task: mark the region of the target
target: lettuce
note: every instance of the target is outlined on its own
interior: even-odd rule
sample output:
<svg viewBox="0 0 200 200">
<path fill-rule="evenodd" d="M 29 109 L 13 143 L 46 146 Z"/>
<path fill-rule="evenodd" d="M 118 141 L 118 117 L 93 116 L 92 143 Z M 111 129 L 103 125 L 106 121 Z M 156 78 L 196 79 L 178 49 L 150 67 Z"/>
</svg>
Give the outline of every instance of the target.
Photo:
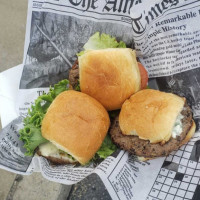
<svg viewBox="0 0 200 200">
<path fill-rule="evenodd" d="M 116 145 L 114 145 L 109 135 L 107 135 L 104 140 L 100 148 L 96 153 L 93 159 L 94 161 L 97 157 L 98 160 L 98 157 L 101 158 L 105 159 L 106 158 L 116 151 L 117 149 Z"/>
<path fill-rule="evenodd" d="M 84 50 L 77 54 L 77 56 L 81 56 L 82 55 L 88 50 L 94 50 L 110 48 L 126 48 L 126 44 L 122 41 L 118 42 L 117 41 L 115 37 L 111 37 L 110 35 L 103 33 L 102 32 L 101 36 L 99 32 L 96 32 L 95 34 L 90 37 L 87 43 L 83 46 Z"/>
<path fill-rule="evenodd" d="M 31 106 L 31 109 L 28 110 L 28 114 L 26 118 L 24 120 L 24 128 L 19 131 L 20 136 L 20 140 L 24 142 L 24 147 L 26 151 L 25 155 L 30 156 L 34 155 L 34 150 L 41 144 L 47 142 L 47 140 L 46 139 L 42 137 L 41 130 L 41 124 L 44 117 L 46 113 L 48 108 L 55 98 L 57 96 L 62 92 L 68 90 L 68 86 L 69 82 L 68 80 L 63 80 L 56 84 L 55 84 L 53 88 L 51 86 L 48 94 L 44 94 L 38 97 L 35 101 L 34 105 Z"/>
<path fill-rule="evenodd" d="M 31 124 L 28 124 L 24 127 L 25 128 L 20 130 L 20 138 L 24 143 L 24 147 L 25 147 L 27 151 L 26 151 L 25 155 L 29 156 L 33 155 L 34 150 L 41 144 L 47 142 L 47 140 L 46 139 L 42 137 L 40 128 L 38 128 Z"/>
</svg>

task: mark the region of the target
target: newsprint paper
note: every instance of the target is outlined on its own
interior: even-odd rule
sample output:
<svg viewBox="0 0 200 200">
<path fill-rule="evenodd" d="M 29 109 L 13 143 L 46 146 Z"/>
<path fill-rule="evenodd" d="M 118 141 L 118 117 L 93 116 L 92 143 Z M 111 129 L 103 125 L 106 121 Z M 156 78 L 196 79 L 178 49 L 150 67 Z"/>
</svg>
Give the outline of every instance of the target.
<svg viewBox="0 0 200 200">
<path fill-rule="evenodd" d="M 95 176 L 102 181 L 108 190 L 109 196 L 113 199 L 133 200 L 154 199 L 168 200 L 175 199 L 200 199 L 200 134 L 199 130 L 200 124 L 200 6 L 200 0 L 43 0 L 37 1 L 29 0 L 26 35 L 23 64 L 0 74 L 0 109 L 4 128 L 0 134 L 0 167 L 6 170 L 21 174 L 30 174 L 36 171 L 40 171 L 44 177 L 49 180 L 65 184 L 74 184 L 88 176 Z M 174 93 L 187 98 L 188 103 L 193 110 L 193 114 L 197 127 L 197 131 L 192 139 L 178 150 L 171 153 L 168 157 L 164 157 L 145 162 L 140 162 L 133 156 L 119 149 L 101 163 L 93 163 L 84 167 L 76 167 L 72 165 L 53 166 L 46 159 L 37 156 L 25 158 L 23 145 L 19 138 L 19 130 L 23 125 L 22 121 L 29 107 L 40 94 L 48 91 L 48 87 L 63 79 L 68 78 L 69 71 L 76 58 L 76 53 L 81 51 L 88 38 L 97 31 L 115 36 L 118 40 L 122 40 L 131 48 L 135 48 L 140 61 L 148 71 L 150 79 L 149 87 Z"/>
</svg>

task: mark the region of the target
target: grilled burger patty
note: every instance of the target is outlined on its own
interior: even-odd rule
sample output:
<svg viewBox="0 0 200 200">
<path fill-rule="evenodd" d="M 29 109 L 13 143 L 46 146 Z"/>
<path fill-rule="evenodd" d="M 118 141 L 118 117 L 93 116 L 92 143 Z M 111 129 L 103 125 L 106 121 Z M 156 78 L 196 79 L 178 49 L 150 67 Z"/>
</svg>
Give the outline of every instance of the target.
<svg viewBox="0 0 200 200">
<path fill-rule="evenodd" d="M 150 141 L 141 139 L 137 136 L 129 135 L 123 135 L 120 128 L 119 123 L 119 119 L 120 118 L 116 117 L 111 126 L 110 133 L 112 139 L 115 144 L 122 149 L 127 150 L 127 151 L 140 157 L 152 158 L 157 157 L 170 155 L 168 154 L 174 150 L 177 150 L 180 146 L 182 141 L 186 136 L 191 127 L 192 123 L 192 113 L 190 107 L 185 103 L 184 107 L 181 113 L 181 114 L 185 117 L 181 120 L 183 125 L 183 130 L 180 136 L 178 136 L 175 138 L 171 137 L 169 141 L 162 145 L 159 143 L 155 144 L 151 144 Z"/>
<path fill-rule="evenodd" d="M 78 60 L 77 60 L 72 67 L 69 73 L 69 80 L 70 86 L 74 89 L 78 86 L 79 82 L 79 71 Z"/>
</svg>

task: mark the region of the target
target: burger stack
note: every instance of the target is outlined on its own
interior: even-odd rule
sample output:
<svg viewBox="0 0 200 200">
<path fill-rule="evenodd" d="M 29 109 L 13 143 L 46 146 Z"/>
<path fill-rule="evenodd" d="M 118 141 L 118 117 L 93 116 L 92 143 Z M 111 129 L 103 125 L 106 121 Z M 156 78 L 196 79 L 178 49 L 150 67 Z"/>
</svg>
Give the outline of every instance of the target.
<svg viewBox="0 0 200 200">
<path fill-rule="evenodd" d="M 87 44 L 90 47 L 95 44 L 97 48 L 104 41 L 104 48 L 107 44 L 118 48 L 110 48 L 90 49 L 81 53 L 72 68 L 69 75 L 69 86 L 70 90 L 60 93 L 51 103 L 47 110 L 42 115 L 41 129 L 34 129 L 37 135 L 36 139 L 40 137 L 42 141 L 38 148 L 37 153 L 55 163 L 63 164 L 70 163 L 79 163 L 83 165 L 87 164 L 99 150 L 103 144 L 107 134 L 109 134 L 113 142 L 121 149 L 123 149 L 135 155 L 142 161 L 168 155 L 172 151 L 176 150 L 193 136 L 196 127 L 192 117 L 192 112 L 185 98 L 173 94 L 151 89 L 147 89 L 148 80 L 148 76 L 147 72 L 141 63 L 137 62 L 136 52 L 129 48 L 120 48 L 126 44 L 116 42 L 114 38 L 104 34 L 100 35 L 97 33 L 92 36 Z M 31 127 L 30 126 L 21 131 L 22 140 L 26 142 L 27 149 L 33 149 L 30 142 Z M 120 110 L 114 120 L 110 120 L 109 113 L 116 110 Z M 44 99 L 52 100 L 52 96 L 44 96 Z M 38 134 L 41 130 L 41 135 Z M 74 91 L 78 89 L 81 91 Z"/>
</svg>

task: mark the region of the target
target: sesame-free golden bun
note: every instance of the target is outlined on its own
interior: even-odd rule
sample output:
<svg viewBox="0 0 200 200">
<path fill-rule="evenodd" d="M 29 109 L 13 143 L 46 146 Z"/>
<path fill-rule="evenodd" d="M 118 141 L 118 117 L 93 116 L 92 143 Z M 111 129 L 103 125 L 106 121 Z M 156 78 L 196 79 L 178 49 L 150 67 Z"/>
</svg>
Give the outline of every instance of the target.
<svg viewBox="0 0 200 200">
<path fill-rule="evenodd" d="M 83 93 L 75 91 L 70 90 L 61 93 L 57 96 L 48 109 L 46 114 L 43 120 L 41 129 L 42 133 L 42 136 L 54 144 L 60 149 L 64 151 L 73 156 L 76 160 L 82 164 L 86 164 L 94 155 L 100 147 L 107 133 L 110 123 L 109 116 L 107 112 L 103 106 L 97 101 L 93 98 Z"/>
<path fill-rule="evenodd" d="M 185 103 L 185 98 L 180 97 L 174 94 L 162 92 L 157 90 L 147 89 L 146 90 L 142 90 L 131 96 L 130 99 L 126 100 L 122 107 L 119 117 L 119 124 L 123 134 L 126 135 L 133 135 L 137 136 L 141 139 L 150 141 L 150 143 L 160 143 L 158 142 L 164 143 L 168 141 L 171 137 L 173 128 L 177 117 L 183 108 Z"/>
<path fill-rule="evenodd" d="M 80 86 L 81 92 L 85 93 L 91 96 L 97 100 L 108 110 L 113 110 L 120 109 L 125 100 L 131 96 L 131 95 L 140 90 L 141 86 L 141 78 L 136 57 L 135 51 L 131 49 L 127 48 L 107 48 L 109 49 L 95 50 L 90 50 L 88 51 L 78 58 L 79 66 L 79 76 Z"/>
</svg>

